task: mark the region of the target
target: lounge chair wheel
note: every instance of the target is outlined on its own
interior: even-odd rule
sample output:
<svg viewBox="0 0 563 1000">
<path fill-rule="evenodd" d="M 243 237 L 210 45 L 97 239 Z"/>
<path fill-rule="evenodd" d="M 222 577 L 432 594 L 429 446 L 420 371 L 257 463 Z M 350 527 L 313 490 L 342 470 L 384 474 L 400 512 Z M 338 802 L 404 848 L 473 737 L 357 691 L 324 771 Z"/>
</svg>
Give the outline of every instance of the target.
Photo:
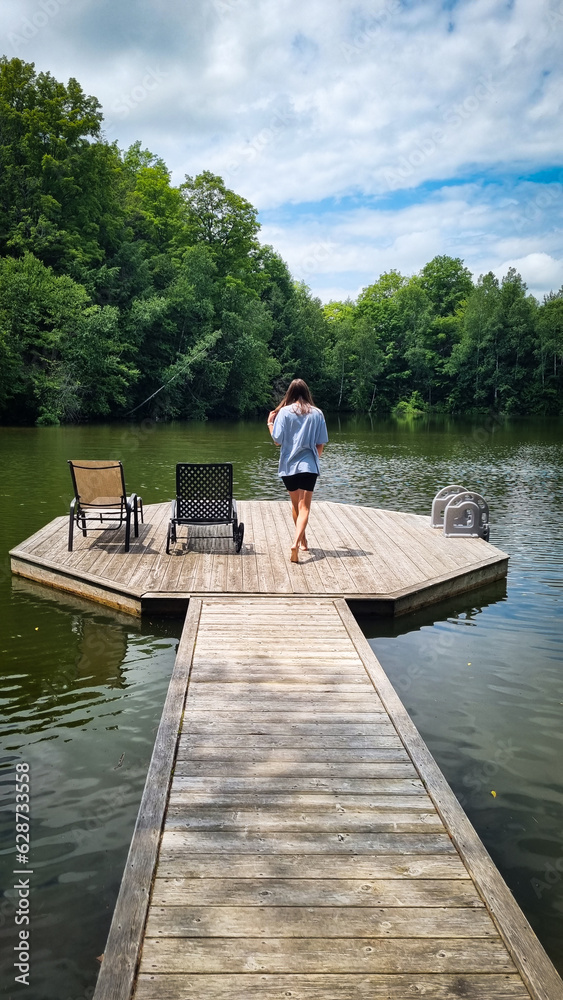
<svg viewBox="0 0 563 1000">
<path fill-rule="evenodd" d="M 236 546 L 236 552 L 239 553 L 241 549 L 243 543 L 244 533 L 244 523 L 240 522 L 238 525 L 236 538 L 235 542 Z"/>
</svg>

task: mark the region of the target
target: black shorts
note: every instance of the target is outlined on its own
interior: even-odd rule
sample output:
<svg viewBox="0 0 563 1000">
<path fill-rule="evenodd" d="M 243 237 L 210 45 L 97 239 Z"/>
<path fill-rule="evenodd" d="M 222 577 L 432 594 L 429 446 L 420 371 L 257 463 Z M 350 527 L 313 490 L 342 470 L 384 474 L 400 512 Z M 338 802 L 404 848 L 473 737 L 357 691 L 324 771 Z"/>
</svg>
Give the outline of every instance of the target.
<svg viewBox="0 0 563 1000">
<path fill-rule="evenodd" d="M 302 472 L 294 475 L 281 477 L 285 487 L 290 493 L 299 489 L 313 492 L 315 488 L 317 477 L 316 473 Z"/>
</svg>

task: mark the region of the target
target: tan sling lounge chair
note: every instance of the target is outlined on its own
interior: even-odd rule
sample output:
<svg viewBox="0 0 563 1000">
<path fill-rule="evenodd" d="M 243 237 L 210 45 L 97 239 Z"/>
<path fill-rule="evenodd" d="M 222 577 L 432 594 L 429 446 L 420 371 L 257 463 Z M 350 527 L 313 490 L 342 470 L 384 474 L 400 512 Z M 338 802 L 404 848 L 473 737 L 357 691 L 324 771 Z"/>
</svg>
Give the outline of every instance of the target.
<svg viewBox="0 0 563 1000">
<path fill-rule="evenodd" d="M 110 460 L 88 461 L 69 460 L 69 464 L 75 495 L 70 505 L 68 550 L 73 551 L 74 522 L 86 538 L 87 530 L 106 530 L 109 526 L 116 530 L 125 524 L 125 551 L 129 550 L 130 542 L 131 516 L 134 523 L 134 534 L 138 537 L 138 520 L 143 521 L 143 510 L 142 499 L 134 493 L 128 496 L 126 490 L 122 462 Z"/>
</svg>

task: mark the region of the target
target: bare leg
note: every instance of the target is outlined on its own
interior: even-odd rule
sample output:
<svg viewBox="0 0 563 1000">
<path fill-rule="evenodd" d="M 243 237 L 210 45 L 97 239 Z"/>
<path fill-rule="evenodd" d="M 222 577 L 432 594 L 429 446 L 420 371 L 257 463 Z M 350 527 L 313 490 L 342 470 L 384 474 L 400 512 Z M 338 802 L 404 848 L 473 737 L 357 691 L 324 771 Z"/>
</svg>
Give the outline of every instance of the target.
<svg viewBox="0 0 563 1000">
<path fill-rule="evenodd" d="M 293 545 L 291 549 L 291 562 L 298 562 L 298 552 L 299 546 L 303 544 L 303 540 L 309 517 L 313 495 L 313 491 L 300 490 L 290 492 L 292 507 L 292 512 L 296 510 L 296 516 L 294 516 L 295 530 Z"/>
<path fill-rule="evenodd" d="M 292 505 L 292 514 L 294 525 L 297 524 L 299 513 L 299 502 L 303 497 L 304 490 L 298 490 L 290 492 L 290 496 Z M 306 535 L 304 533 L 299 546 L 305 551 L 309 550 Z"/>
</svg>

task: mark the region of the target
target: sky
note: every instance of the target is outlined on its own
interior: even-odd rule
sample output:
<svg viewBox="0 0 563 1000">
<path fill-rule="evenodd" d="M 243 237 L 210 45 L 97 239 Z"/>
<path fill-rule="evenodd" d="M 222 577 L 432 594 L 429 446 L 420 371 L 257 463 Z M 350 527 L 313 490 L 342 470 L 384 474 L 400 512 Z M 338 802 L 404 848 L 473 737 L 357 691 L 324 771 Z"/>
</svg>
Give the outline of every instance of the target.
<svg viewBox="0 0 563 1000">
<path fill-rule="evenodd" d="M 296 280 L 304 281 L 322 301 L 355 299 L 361 289 L 392 268 L 411 276 L 440 253 L 461 258 L 476 278 L 491 270 L 501 279 L 514 266 L 537 298 L 563 285 L 563 175 L 561 109 L 563 98 L 563 0 L 271 0 L 3 0 L 1 51 L 9 58 L 17 56 L 66 83 L 71 76 L 103 105 L 105 137 L 125 149 L 136 140 L 166 162 L 174 184 L 209 169 L 257 208 L 261 239 L 280 253 Z"/>
</svg>

